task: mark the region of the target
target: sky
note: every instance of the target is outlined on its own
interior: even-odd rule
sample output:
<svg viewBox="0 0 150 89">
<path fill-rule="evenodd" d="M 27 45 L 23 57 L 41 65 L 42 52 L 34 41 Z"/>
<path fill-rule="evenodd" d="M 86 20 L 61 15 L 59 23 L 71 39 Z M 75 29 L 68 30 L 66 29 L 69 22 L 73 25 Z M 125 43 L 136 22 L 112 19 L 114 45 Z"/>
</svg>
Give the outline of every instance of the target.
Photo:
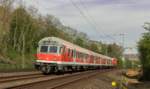
<svg viewBox="0 0 150 89">
<path fill-rule="evenodd" d="M 25 4 L 29 6 L 33 6 L 38 9 L 38 12 L 44 15 L 49 14 L 53 15 L 59 19 L 64 25 L 69 26 L 78 30 L 78 31 L 86 33 L 89 37 L 91 39 L 101 41 L 106 43 L 110 43 L 115 42 L 121 45 L 122 45 L 123 41 L 123 36 L 119 35 L 121 34 L 125 34 L 124 37 L 124 46 L 127 47 L 131 47 L 134 49 L 126 49 L 125 53 L 137 53 L 136 47 L 139 40 L 142 36 L 142 35 L 145 31 L 142 27 L 144 23 L 144 22 L 148 22 L 150 19 L 150 1 L 148 0 L 24 0 Z"/>
</svg>

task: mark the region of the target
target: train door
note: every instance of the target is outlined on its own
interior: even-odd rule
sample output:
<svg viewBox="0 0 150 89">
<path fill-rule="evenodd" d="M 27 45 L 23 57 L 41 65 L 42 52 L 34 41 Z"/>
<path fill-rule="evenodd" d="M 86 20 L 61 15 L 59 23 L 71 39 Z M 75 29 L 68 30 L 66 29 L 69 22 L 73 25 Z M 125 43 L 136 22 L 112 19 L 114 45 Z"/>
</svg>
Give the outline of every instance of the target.
<svg viewBox="0 0 150 89">
<path fill-rule="evenodd" d="M 74 48 L 73 53 L 73 62 L 76 62 L 76 50 Z"/>
<path fill-rule="evenodd" d="M 73 55 L 73 49 L 72 48 L 70 52 L 70 56 L 71 62 L 73 62 L 73 58 L 74 60 Z"/>
<path fill-rule="evenodd" d="M 66 63 L 67 59 L 67 49 L 64 45 L 62 48 L 63 48 L 62 51 L 63 49 L 62 56 L 62 61 L 65 61 Z"/>
<path fill-rule="evenodd" d="M 69 48 L 68 49 L 68 62 L 73 62 L 73 50 Z"/>
<path fill-rule="evenodd" d="M 71 51 L 68 47 L 67 57 L 67 61 L 70 62 L 71 58 L 70 57 Z"/>
</svg>

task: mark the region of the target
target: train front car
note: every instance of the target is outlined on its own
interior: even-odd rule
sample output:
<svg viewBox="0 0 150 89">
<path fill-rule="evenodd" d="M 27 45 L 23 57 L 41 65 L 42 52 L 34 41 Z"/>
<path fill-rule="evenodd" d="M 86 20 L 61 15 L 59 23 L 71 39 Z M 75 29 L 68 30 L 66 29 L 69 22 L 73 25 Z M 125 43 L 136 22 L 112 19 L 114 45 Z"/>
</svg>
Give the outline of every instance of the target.
<svg viewBox="0 0 150 89">
<path fill-rule="evenodd" d="M 61 62 L 61 57 L 62 59 L 61 52 L 61 48 L 62 48 L 61 44 L 58 44 L 60 43 L 54 40 L 56 38 L 50 37 L 46 37 L 48 38 L 43 38 L 43 39 L 39 41 L 37 52 L 36 57 L 37 57 L 35 65 L 36 69 L 37 69 L 41 70 L 44 74 L 48 74 L 53 72 L 57 72 L 58 70 L 58 62 Z"/>
</svg>

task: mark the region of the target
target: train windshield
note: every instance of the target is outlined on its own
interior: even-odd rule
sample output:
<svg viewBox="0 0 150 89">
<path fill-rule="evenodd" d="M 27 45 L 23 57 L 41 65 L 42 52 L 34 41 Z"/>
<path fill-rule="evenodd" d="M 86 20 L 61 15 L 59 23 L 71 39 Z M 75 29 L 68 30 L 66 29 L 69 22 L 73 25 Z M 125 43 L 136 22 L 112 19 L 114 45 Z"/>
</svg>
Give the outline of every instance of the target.
<svg viewBox="0 0 150 89">
<path fill-rule="evenodd" d="M 58 47 L 56 46 L 42 46 L 41 45 L 40 52 L 45 53 L 57 53 Z"/>
<path fill-rule="evenodd" d="M 41 52 L 47 53 L 48 51 L 48 46 L 41 46 L 40 51 Z"/>
<path fill-rule="evenodd" d="M 57 48 L 58 50 L 57 46 L 50 46 L 49 48 L 49 52 L 52 53 L 57 53 Z"/>
</svg>

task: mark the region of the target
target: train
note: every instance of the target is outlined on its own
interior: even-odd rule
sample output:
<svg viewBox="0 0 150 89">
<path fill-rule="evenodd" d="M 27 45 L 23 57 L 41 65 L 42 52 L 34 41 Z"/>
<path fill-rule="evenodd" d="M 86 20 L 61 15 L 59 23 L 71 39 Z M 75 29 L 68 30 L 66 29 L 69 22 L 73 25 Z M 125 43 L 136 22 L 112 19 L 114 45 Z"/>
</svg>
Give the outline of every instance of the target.
<svg viewBox="0 0 150 89">
<path fill-rule="evenodd" d="M 104 69 L 113 68 L 117 66 L 117 59 L 115 58 L 110 57 L 100 54 L 97 53 L 87 49 L 81 47 L 70 42 L 64 40 L 60 38 L 54 37 L 45 37 L 38 42 L 38 46 L 36 56 L 36 60 L 34 64 L 36 69 L 41 71 L 45 74 L 56 73 L 56 72 L 73 71 L 87 70 L 96 69 Z"/>
</svg>

